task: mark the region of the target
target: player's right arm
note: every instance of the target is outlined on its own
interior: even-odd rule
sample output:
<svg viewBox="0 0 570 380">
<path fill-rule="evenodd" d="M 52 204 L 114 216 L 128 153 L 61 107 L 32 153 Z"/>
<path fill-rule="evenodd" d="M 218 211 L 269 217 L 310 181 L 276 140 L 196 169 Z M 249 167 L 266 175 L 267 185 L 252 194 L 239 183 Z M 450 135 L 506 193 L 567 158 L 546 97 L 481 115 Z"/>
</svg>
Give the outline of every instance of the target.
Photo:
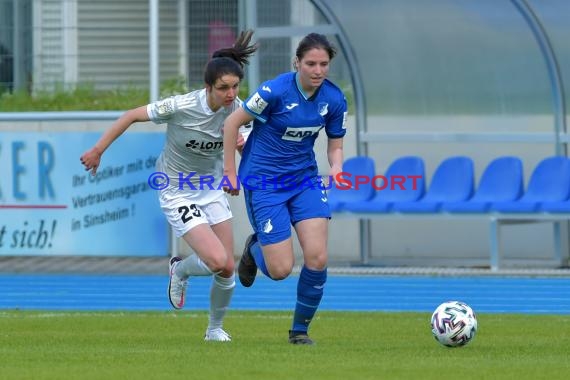
<svg viewBox="0 0 570 380">
<path fill-rule="evenodd" d="M 235 153 L 237 148 L 239 128 L 244 125 L 250 123 L 254 117 L 248 113 L 241 107 L 240 107 L 227 117 L 224 123 L 223 134 L 224 164 L 224 176 L 229 180 L 231 187 L 224 187 L 224 190 L 231 195 L 238 195 L 239 193 L 235 160 Z"/>
<path fill-rule="evenodd" d="M 95 175 L 98 167 L 100 163 L 101 157 L 107 148 L 135 122 L 150 121 L 147 111 L 147 106 L 142 106 L 127 111 L 122 115 L 112 124 L 110 128 L 105 131 L 101 137 L 92 148 L 85 152 L 80 158 L 81 163 L 84 165 L 87 171 L 91 170 L 91 174 Z"/>
</svg>

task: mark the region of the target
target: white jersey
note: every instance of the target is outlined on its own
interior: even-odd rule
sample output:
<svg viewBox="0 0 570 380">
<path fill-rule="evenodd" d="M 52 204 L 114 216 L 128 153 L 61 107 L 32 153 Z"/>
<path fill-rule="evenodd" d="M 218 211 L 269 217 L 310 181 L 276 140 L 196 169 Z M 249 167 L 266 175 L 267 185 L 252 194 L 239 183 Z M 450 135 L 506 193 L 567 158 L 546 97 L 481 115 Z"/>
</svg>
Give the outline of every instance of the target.
<svg viewBox="0 0 570 380">
<path fill-rule="evenodd" d="M 207 103 L 207 97 L 205 88 L 182 95 L 177 95 L 147 105 L 147 113 L 151 121 L 160 124 L 167 123 L 166 141 L 164 149 L 157 161 L 156 169 L 167 174 L 170 179 L 170 186 L 184 192 L 201 194 L 213 187 L 215 192 L 224 192 L 219 185 L 223 175 L 223 136 L 222 132 L 223 124 L 227 116 L 241 105 L 241 100 L 237 99 L 228 107 L 222 107 L 216 112 L 212 111 Z M 239 130 L 245 138 L 251 129 L 243 127 Z"/>
</svg>

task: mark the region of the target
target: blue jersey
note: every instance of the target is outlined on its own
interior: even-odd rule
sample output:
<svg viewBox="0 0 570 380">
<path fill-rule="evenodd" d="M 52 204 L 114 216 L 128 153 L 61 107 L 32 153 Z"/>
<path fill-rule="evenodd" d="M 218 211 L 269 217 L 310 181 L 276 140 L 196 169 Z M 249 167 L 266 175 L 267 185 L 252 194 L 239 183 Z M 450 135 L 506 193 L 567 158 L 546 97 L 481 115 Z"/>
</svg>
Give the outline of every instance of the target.
<svg viewBox="0 0 570 380">
<path fill-rule="evenodd" d="M 319 88 L 310 98 L 306 98 L 297 81 L 295 72 L 279 75 L 279 76 L 262 84 L 243 104 L 244 109 L 255 117 L 252 130 L 243 151 L 239 169 L 239 176 L 242 181 L 246 178 L 249 184 L 256 183 L 251 178 L 279 179 L 284 177 L 295 178 L 300 181 L 318 174 L 318 169 L 313 149 L 316 138 L 323 127 L 329 138 L 342 138 L 346 132 L 347 103 L 342 90 L 326 79 Z"/>
</svg>

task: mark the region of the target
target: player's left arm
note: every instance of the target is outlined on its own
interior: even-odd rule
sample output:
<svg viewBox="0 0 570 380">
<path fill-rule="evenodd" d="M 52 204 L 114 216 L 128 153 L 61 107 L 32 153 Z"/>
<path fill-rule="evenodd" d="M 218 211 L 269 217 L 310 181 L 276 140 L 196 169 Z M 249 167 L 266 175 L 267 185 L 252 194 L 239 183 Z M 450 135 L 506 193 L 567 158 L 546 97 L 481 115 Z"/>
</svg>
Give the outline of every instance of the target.
<svg viewBox="0 0 570 380">
<path fill-rule="evenodd" d="M 343 154 L 343 137 L 339 138 L 328 138 L 327 151 L 327 155 L 330 168 L 329 174 L 332 178 L 336 179 L 338 174 L 342 172 Z"/>
<path fill-rule="evenodd" d="M 330 166 L 330 175 L 336 179 L 338 174 L 342 172 L 342 166 L 344 158 L 343 153 L 343 139 L 346 132 L 347 106 L 346 99 L 343 97 L 341 101 L 338 102 L 337 107 L 334 108 L 329 116 L 325 129 L 328 137 L 327 152 L 328 161 Z"/>
</svg>

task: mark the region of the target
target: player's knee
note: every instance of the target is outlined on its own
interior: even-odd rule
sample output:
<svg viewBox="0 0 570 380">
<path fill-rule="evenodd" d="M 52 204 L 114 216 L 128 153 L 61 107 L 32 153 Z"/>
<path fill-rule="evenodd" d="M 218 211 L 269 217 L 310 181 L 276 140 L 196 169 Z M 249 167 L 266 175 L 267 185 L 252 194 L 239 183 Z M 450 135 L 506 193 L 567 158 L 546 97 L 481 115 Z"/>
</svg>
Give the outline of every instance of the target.
<svg viewBox="0 0 570 380">
<path fill-rule="evenodd" d="M 232 259 L 231 263 L 229 259 L 226 263 L 226 265 L 220 270 L 216 272 L 213 271 L 213 273 L 216 273 L 221 275 L 224 277 L 228 277 L 232 274 L 235 273 L 236 267 L 235 269 L 235 264 L 233 260 Z"/>
<path fill-rule="evenodd" d="M 322 253 L 311 255 L 306 255 L 305 261 L 305 265 L 310 268 L 316 270 L 322 270 L 327 267 L 328 256 L 325 251 L 324 253 Z"/>
<path fill-rule="evenodd" d="M 216 255 L 212 257 L 208 261 L 208 266 L 210 270 L 214 273 L 216 273 L 228 270 L 227 265 L 229 265 L 228 262 L 226 255 L 225 254 L 223 255 Z"/>
<path fill-rule="evenodd" d="M 272 279 L 277 281 L 285 279 L 289 276 L 293 268 L 289 267 L 283 266 L 281 267 L 274 267 L 270 269 L 268 268 L 269 273 Z"/>
</svg>

